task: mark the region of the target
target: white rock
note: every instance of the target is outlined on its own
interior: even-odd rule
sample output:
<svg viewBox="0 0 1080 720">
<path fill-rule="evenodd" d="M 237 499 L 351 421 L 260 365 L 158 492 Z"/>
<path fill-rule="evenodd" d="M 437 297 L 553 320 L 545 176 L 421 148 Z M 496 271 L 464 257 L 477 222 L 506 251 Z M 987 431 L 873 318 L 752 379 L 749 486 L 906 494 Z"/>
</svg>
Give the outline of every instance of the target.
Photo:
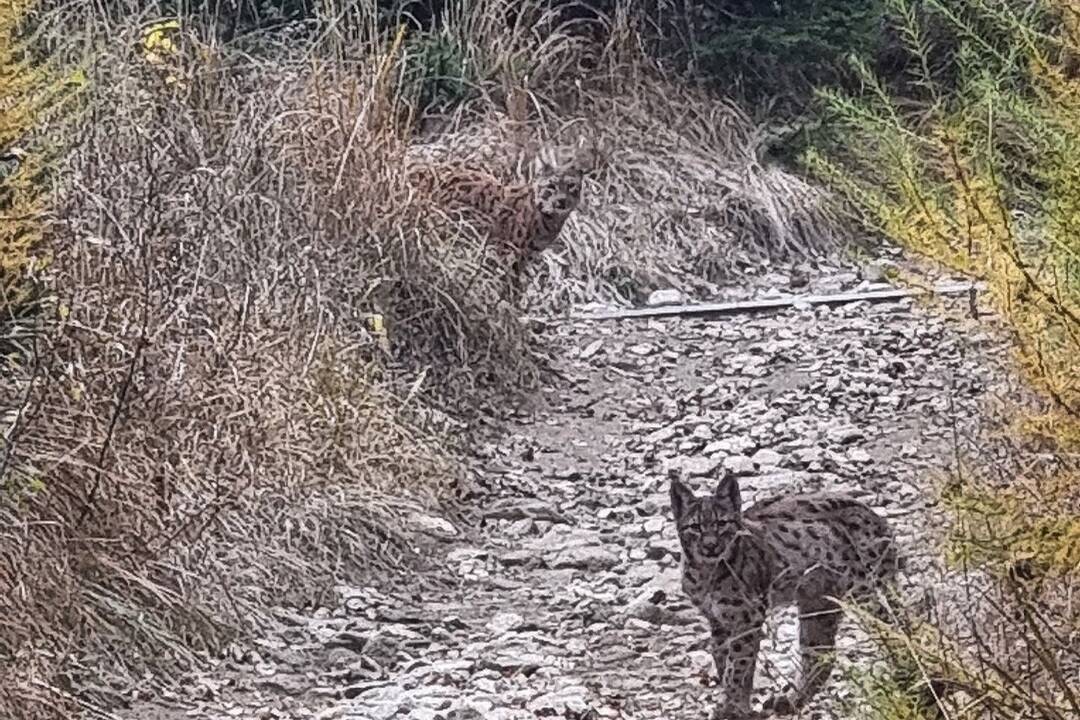
<svg viewBox="0 0 1080 720">
<path fill-rule="evenodd" d="M 661 534 L 666 524 L 666 519 L 661 516 L 655 516 L 647 519 L 643 524 L 643 529 L 647 536 L 657 535 Z"/>
<path fill-rule="evenodd" d="M 517 630 L 525 624 L 525 619 L 519 614 L 512 612 L 503 612 L 495 615 L 488 623 L 486 627 L 489 632 L 496 636 Z"/>
<path fill-rule="evenodd" d="M 775 451 L 768 449 L 761 449 L 754 454 L 750 460 L 760 467 L 777 467 L 782 461 L 782 456 Z"/>
<path fill-rule="evenodd" d="M 865 464 L 873 462 L 871 456 L 864 450 L 860 448 L 855 448 L 848 451 L 847 456 L 849 460 L 856 463 Z"/>
<path fill-rule="evenodd" d="M 724 458 L 723 463 L 724 469 L 736 475 L 742 476 L 755 474 L 756 468 L 754 461 L 750 458 L 743 455 L 735 455 Z"/>
<path fill-rule="evenodd" d="M 730 454 L 744 454 L 753 449 L 756 445 L 755 441 L 744 435 L 737 435 L 721 439 L 716 442 L 719 449 Z"/>
<path fill-rule="evenodd" d="M 865 437 L 864 433 L 861 429 L 854 426 L 847 425 L 829 428 L 826 433 L 826 437 L 832 442 L 842 444 L 850 443 Z"/>
<path fill-rule="evenodd" d="M 594 341 L 582 350 L 580 357 L 583 359 L 588 359 L 597 354 L 603 345 L 603 339 L 599 339 Z"/>
<path fill-rule="evenodd" d="M 672 288 L 654 290 L 649 296 L 647 300 L 647 305 L 651 307 L 655 307 L 667 305 L 675 305 L 685 303 L 685 296 L 680 290 Z"/>
<path fill-rule="evenodd" d="M 694 650 L 687 653 L 686 658 L 689 663 L 692 673 L 695 675 L 707 674 L 713 671 L 715 664 L 712 656 L 709 652 L 702 650 Z"/>
</svg>

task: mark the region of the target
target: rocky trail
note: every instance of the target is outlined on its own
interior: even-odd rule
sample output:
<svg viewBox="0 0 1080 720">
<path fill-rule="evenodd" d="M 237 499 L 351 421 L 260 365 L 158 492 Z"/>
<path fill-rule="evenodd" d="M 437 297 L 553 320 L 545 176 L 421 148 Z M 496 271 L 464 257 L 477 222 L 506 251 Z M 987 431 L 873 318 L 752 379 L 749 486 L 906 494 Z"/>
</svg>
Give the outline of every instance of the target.
<svg viewBox="0 0 1080 720">
<path fill-rule="evenodd" d="M 724 469 L 740 476 L 746 502 L 780 492 L 824 489 L 852 491 L 894 522 L 909 559 L 906 585 L 924 585 L 937 556 L 933 486 L 951 461 L 954 432 L 984 414 L 985 395 L 999 383 L 1004 349 L 984 323 L 905 300 L 703 320 L 575 322 L 548 330 L 565 382 L 545 389 L 531 410 L 509 419 L 509 430 L 498 443 L 480 450 L 477 462 L 486 490 L 477 508 L 478 522 L 431 539 L 442 580 L 421 590 L 404 585 L 339 588 L 338 604 L 307 615 L 281 610 L 281 627 L 246 650 L 237 650 L 211 670 L 185 681 L 181 691 L 133 706 L 124 718 L 347 718 L 353 720 L 524 720 L 534 718 L 685 720 L 706 718 L 715 691 L 705 625 L 679 588 L 679 551 L 668 503 L 667 472 L 685 468 L 702 493 Z M 796 677 L 795 614 L 787 610 L 772 617 L 756 684 L 758 697 Z M 839 671 L 804 717 L 849 717 L 848 689 Z M 874 659 L 874 650 L 848 621 L 841 631 L 844 664 L 862 666 Z M 857 277 L 816 278 L 822 289 L 851 287 Z M 942 301 L 947 307 L 964 308 L 966 297 Z"/>
</svg>

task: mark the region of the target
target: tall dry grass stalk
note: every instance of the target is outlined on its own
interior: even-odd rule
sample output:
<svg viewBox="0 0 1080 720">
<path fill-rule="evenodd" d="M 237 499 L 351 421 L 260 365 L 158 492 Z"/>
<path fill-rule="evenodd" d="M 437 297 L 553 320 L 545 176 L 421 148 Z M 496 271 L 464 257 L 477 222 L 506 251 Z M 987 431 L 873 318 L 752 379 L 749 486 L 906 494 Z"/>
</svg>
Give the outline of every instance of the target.
<svg viewBox="0 0 1080 720">
<path fill-rule="evenodd" d="M 23 375 L 23 419 L 5 461 L 4 562 L 3 655 L 20 659 L 7 687 L 25 690 L 13 707 L 69 710 L 47 691 L 59 659 L 73 653 L 65 671 L 103 691 L 109 668 L 135 671 L 168 658 L 189 665 L 233 631 L 249 627 L 275 602 L 311 603 L 338 577 L 401 564 L 410 511 L 450 498 L 464 476 L 449 439 L 418 420 L 406 391 L 391 381 L 365 320 L 378 284 L 393 282 L 394 293 L 380 295 L 424 343 L 402 340 L 401 353 L 450 377 L 486 370 L 488 377 L 511 383 L 521 330 L 510 314 L 492 315 L 493 298 L 483 282 L 465 285 L 468 236 L 442 237 L 424 232 L 425 198 L 409 197 L 397 173 L 403 144 L 399 129 L 371 116 L 385 99 L 370 95 L 376 79 L 311 57 L 260 63 L 184 38 L 201 52 L 162 72 L 121 51 L 96 63 L 93 121 L 83 126 L 64 178 L 66 185 L 50 283 L 57 291 L 37 349 L 37 364 Z M 113 38 L 119 48 L 139 47 L 135 27 Z"/>
</svg>

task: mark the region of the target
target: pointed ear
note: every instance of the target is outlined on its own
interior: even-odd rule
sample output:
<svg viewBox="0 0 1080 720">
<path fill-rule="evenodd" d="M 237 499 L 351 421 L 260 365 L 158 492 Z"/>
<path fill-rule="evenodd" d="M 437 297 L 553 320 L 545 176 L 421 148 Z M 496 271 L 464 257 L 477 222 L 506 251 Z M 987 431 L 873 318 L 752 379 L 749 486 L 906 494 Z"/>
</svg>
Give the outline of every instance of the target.
<svg viewBox="0 0 1080 720">
<path fill-rule="evenodd" d="M 542 177 L 552 175 L 557 170 L 559 165 L 558 158 L 554 150 L 549 146 L 545 145 L 539 149 L 534 158 L 532 170 L 535 177 Z"/>
<path fill-rule="evenodd" d="M 595 140 L 589 137 L 583 136 L 579 136 L 573 150 L 572 164 L 575 169 L 584 174 L 589 173 L 599 168 L 599 148 Z"/>
<path fill-rule="evenodd" d="M 736 515 L 741 514 L 741 492 L 736 477 L 731 473 L 725 473 L 725 475 L 719 480 L 714 492 L 714 497 L 716 501 Z"/>
<path fill-rule="evenodd" d="M 672 477 L 670 484 L 670 498 L 674 516 L 677 521 L 683 516 L 694 499 L 693 491 L 678 477 Z"/>
</svg>

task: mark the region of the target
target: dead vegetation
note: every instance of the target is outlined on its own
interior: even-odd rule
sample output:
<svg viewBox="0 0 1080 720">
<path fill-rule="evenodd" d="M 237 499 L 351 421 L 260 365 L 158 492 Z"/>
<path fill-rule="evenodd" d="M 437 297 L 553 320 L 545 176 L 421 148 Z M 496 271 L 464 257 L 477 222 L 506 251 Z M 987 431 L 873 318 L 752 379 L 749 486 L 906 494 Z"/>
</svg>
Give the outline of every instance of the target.
<svg viewBox="0 0 1080 720">
<path fill-rule="evenodd" d="M 52 254 L 41 311 L 0 382 L 5 405 L 0 550 L 0 656 L 4 657 L 0 714 L 9 717 L 67 717 L 83 702 L 117 702 L 141 670 L 191 666 L 232 634 L 258 626 L 273 603 L 316 603 L 335 578 L 404 567 L 413 511 L 450 502 L 468 488 L 459 433 L 442 411 L 469 418 L 478 397 L 506 398 L 538 378 L 528 333 L 481 266 L 484 239 L 467 226 L 428 221 L 441 211 L 405 186 L 400 169 L 422 115 L 408 84 L 415 50 L 399 36 L 375 44 L 370 26 L 349 36 L 328 27 L 312 41 L 223 48 L 184 24 L 150 61 L 139 25 L 101 23 L 88 3 L 52 17 L 57 36 L 73 35 L 93 52 L 84 116 L 69 129 L 72 150 L 62 168 L 47 245 Z M 586 183 L 586 207 L 564 230 L 565 248 L 550 254 L 533 278 L 533 301 L 549 309 L 586 299 L 630 299 L 661 285 L 693 283 L 698 289 L 775 256 L 810 257 L 839 237 L 819 192 L 759 160 L 760 143 L 748 119 L 732 106 L 668 82 L 635 51 L 629 17 L 622 13 L 606 30 L 609 46 L 593 47 L 525 3 L 518 27 L 499 28 L 496 3 L 472 3 L 448 25 L 477 76 L 452 116 L 422 140 L 439 148 L 484 147 L 483 131 L 544 140 L 579 122 L 602 128 L 614 149 L 605 168 Z M 373 317 L 392 318 L 392 359 L 387 356 Z M 512 67 L 527 56 L 529 81 Z"/>
<path fill-rule="evenodd" d="M 544 113 L 535 122 L 540 128 L 588 128 L 608 150 L 601 169 L 588 179 L 580 210 L 569 219 L 563 248 L 546 254 L 530 273 L 530 303 L 534 308 L 559 312 L 578 302 L 641 303 L 655 288 L 676 287 L 705 298 L 741 274 L 758 272 L 773 261 L 815 259 L 840 246 L 847 238 L 825 192 L 796 176 L 763 160 L 766 137 L 736 104 L 668 82 L 639 57 L 629 70 L 615 63 L 583 82 L 571 86 L 556 112 Z M 490 156 L 492 146 L 511 145 L 519 123 L 501 107 L 491 103 L 461 128 L 438 133 L 440 152 Z"/>
</svg>

